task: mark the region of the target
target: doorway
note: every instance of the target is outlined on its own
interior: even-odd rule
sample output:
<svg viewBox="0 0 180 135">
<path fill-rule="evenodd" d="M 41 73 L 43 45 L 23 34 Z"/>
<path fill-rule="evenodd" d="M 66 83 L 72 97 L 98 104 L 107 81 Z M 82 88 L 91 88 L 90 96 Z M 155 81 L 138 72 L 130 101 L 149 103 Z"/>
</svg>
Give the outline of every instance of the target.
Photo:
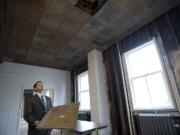
<svg viewBox="0 0 180 135">
<path fill-rule="evenodd" d="M 28 131 L 28 123 L 24 120 L 23 115 L 24 117 L 24 113 L 27 109 L 27 106 L 31 97 L 33 96 L 34 92 L 34 90 L 32 89 L 24 89 L 23 93 L 23 97 L 21 101 L 21 112 L 19 113 L 21 113 L 20 117 L 19 126 L 19 135 L 27 135 Z"/>
</svg>

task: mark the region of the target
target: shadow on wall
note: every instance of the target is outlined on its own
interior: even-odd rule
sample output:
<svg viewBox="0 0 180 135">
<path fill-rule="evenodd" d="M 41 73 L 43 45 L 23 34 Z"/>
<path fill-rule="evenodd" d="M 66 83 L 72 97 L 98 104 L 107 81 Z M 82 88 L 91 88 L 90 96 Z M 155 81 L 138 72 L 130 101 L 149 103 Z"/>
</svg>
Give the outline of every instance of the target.
<svg viewBox="0 0 180 135">
<path fill-rule="evenodd" d="M 172 57 L 171 56 L 172 59 L 171 60 L 172 64 L 174 67 L 173 66 L 174 70 L 174 71 L 177 82 L 178 87 L 180 88 L 180 49 L 176 51 L 174 51 L 171 53 Z M 180 91 L 179 92 L 180 94 Z"/>
</svg>

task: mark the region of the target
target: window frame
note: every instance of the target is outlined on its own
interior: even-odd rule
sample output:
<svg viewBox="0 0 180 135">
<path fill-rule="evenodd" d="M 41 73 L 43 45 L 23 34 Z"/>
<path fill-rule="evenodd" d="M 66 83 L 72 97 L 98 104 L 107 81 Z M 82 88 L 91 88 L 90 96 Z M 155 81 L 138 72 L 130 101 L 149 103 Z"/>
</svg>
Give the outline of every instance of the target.
<svg viewBox="0 0 180 135">
<path fill-rule="evenodd" d="M 130 108 L 133 112 L 138 113 L 150 113 L 167 112 L 178 112 L 178 108 L 177 104 L 174 90 L 172 85 L 176 84 L 175 83 L 173 78 L 172 80 L 172 75 L 170 75 L 170 72 L 172 72 L 167 70 L 170 70 L 167 60 L 167 56 L 163 54 L 165 53 L 164 49 L 162 45 L 160 46 L 157 38 L 155 37 L 153 37 L 145 41 L 138 46 L 128 51 L 123 53 L 122 56 L 122 62 L 124 70 L 125 85 L 126 85 L 128 99 L 130 104 L 129 105 Z M 163 72 L 162 75 L 163 75 L 166 82 L 167 88 L 168 86 L 168 91 L 169 97 L 170 97 L 174 108 L 170 109 L 134 109 L 133 100 L 132 91 L 131 93 L 131 88 L 130 79 L 128 75 L 128 70 L 127 68 L 125 54 L 129 52 L 134 51 L 137 49 L 141 49 L 139 48 L 146 46 L 147 43 L 151 41 L 153 41 L 155 42 L 155 46 L 157 50 L 160 60 L 162 67 Z"/>
<path fill-rule="evenodd" d="M 80 83 L 80 77 L 86 74 L 88 74 L 88 71 L 87 71 L 80 73 L 77 77 L 77 85 L 78 87 L 77 94 L 78 92 L 77 96 L 78 94 L 77 98 L 78 102 L 80 102 L 81 103 L 79 98 L 81 93 L 88 92 L 89 92 L 89 97 L 90 99 L 90 94 L 89 89 L 87 90 L 80 91 L 80 86 L 79 81 Z M 78 110 L 83 112 L 84 111 L 90 111 L 91 110 L 91 106 L 90 105 L 90 109 L 80 109 Z M 89 82 L 89 74 L 88 76 L 88 84 Z"/>
</svg>

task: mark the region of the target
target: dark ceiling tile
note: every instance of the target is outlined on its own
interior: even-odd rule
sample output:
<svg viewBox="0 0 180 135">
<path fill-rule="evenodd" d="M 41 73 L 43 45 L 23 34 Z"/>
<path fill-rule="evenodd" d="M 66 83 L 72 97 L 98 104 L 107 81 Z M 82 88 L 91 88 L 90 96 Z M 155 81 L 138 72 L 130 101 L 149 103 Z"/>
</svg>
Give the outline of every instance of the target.
<svg viewBox="0 0 180 135">
<path fill-rule="evenodd" d="M 43 59 L 54 60 L 57 56 L 59 51 L 57 47 L 53 46 L 50 47 L 45 50 L 45 52 L 43 52 L 41 59 Z"/>
<path fill-rule="evenodd" d="M 40 42 L 32 42 L 31 45 L 31 47 L 35 49 L 40 51 L 40 52 L 44 50 L 44 49 L 48 47 L 48 45 L 46 44 L 44 44 Z"/>
<path fill-rule="evenodd" d="M 19 43 L 19 45 L 12 45 L 12 46 L 8 48 L 8 54 L 11 58 L 12 55 L 14 59 L 14 57 L 20 58 L 24 58 L 25 57 L 27 52 L 27 48 L 23 46 L 22 47 Z"/>
<path fill-rule="evenodd" d="M 44 36 L 39 36 L 35 35 L 33 38 L 33 41 L 32 42 L 36 44 L 41 44 L 46 45 L 50 44 L 50 38 L 42 37 Z"/>
<path fill-rule="evenodd" d="M 45 13 L 42 17 L 39 24 L 48 28 L 49 29 L 56 30 L 61 23 L 61 18 L 60 17 L 49 13 Z"/>
<path fill-rule="evenodd" d="M 59 45 L 60 47 L 65 46 L 66 43 L 72 38 L 72 34 L 67 33 L 63 31 L 58 31 L 55 33 L 54 34 L 52 38 L 52 43 L 55 44 Z"/>
<path fill-rule="evenodd" d="M 43 65 L 50 67 L 62 69 L 66 69 L 67 70 L 72 67 L 72 63 L 70 63 L 70 62 L 63 59 L 52 60 L 54 61 L 47 59 L 40 59 L 42 60 L 38 63 L 42 63 L 40 64 Z"/>
<path fill-rule="evenodd" d="M 54 32 L 54 30 L 52 30 L 46 27 L 39 25 L 39 26 L 36 30 L 35 36 L 36 34 L 36 36 L 46 38 L 50 40 Z"/>
<path fill-rule="evenodd" d="M 114 28 L 106 28 L 102 30 L 101 30 L 96 34 L 102 36 L 100 37 L 108 38 L 114 30 L 116 28 L 112 29 Z"/>
<path fill-rule="evenodd" d="M 107 2 L 95 16 L 95 18 L 96 18 L 102 22 L 104 23 L 108 23 L 107 24 L 112 22 L 113 20 L 117 18 L 117 17 L 120 13 L 120 12 L 117 6 L 113 4 L 113 3 L 109 1 L 110 2 Z"/>
<path fill-rule="evenodd" d="M 72 5 L 75 6 L 75 4 L 79 1 L 77 0 L 68 0 L 67 2 Z"/>
<path fill-rule="evenodd" d="M 79 17 L 82 11 L 76 7 L 72 6 L 74 7 L 71 7 L 71 12 L 70 12 L 66 15 L 70 18 L 71 18 L 72 21 L 76 21 Z"/>
<path fill-rule="evenodd" d="M 75 46 L 68 46 L 64 48 L 63 51 L 68 54 L 71 54 L 72 55 L 75 51 L 79 49 L 80 48 L 76 48 Z"/>
<path fill-rule="evenodd" d="M 55 59 L 55 55 L 51 53 L 46 53 L 41 57 L 44 59 L 50 60 L 54 60 Z"/>
<path fill-rule="evenodd" d="M 93 38 L 94 34 L 88 31 L 89 30 L 82 29 L 77 33 L 76 37 L 80 39 L 81 40 L 91 40 Z"/>
<path fill-rule="evenodd" d="M 135 3 L 131 5 L 132 6 L 127 9 L 123 11 L 127 12 L 125 13 L 128 15 L 135 21 L 145 17 L 146 16 L 150 15 L 148 14 L 151 13 L 151 9 L 147 8 L 144 4 L 145 3 L 136 2 Z"/>
<path fill-rule="evenodd" d="M 40 18 L 43 12 L 43 8 L 36 5 L 36 4 L 26 1 L 22 1 L 24 2 L 20 2 L 17 4 L 17 8 L 16 17 L 22 18 L 32 23 L 37 24 L 39 22 L 39 18 Z"/>
<path fill-rule="evenodd" d="M 56 59 L 61 59 L 68 60 L 72 60 L 72 54 L 65 52 L 66 51 L 62 51 L 57 55 Z"/>
<path fill-rule="evenodd" d="M 72 37 L 72 41 L 71 39 L 67 44 L 67 46 L 72 46 L 72 47 L 77 49 L 83 45 L 84 44 L 85 44 L 84 40 L 81 40 L 81 38 L 74 37 L 73 39 Z"/>
<path fill-rule="evenodd" d="M 81 11 L 80 12 L 80 13 L 78 17 L 75 21 L 80 24 L 83 24 L 87 22 L 91 17 L 90 15 L 85 12 Z"/>
<path fill-rule="evenodd" d="M 96 18 L 92 18 L 84 25 L 84 29 L 86 29 L 94 33 L 97 33 L 95 32 L 101 29 L 103 24 L 98 20 Z"/>
<path fill-rule="evenodd" d="M 57 30 L 60 31 L 62 33 L 64 33 L 70 36 L 70 37 L 74 36 L 75 33 L 79 30 L 77 26 L 74 22 L 67 20 L 63 23 L 63 25 Z"/>
<path fill-rule="evenodd" d="M 26 55 L 27 59 L 40 59 L 41 56 L 44 49 L 42 48 L 38 48 L 31 46 L 27 53 L 27 57 Z"/>
<path fill-rule="evenodd" d="M 59 15 L 58 16 L 67 11 L 68 7 L 67 2 L 66 1 L 58 0 L 51 0 L 48 5 L 48 7 L 46 11 L 51 13 L 55 15 Z"/>
<path fill-rule="evenodd" d="M 31 23 L 23 22 L 23 21 L 19 23 L 16 25 L 15 31 L 15 35 L 16 39 L 14 40 L 19 41 L 26 43 L 30 43 L 32 40 L 33 36 L 35 32 L 35 25 Z"/>
<path fill-rule="evenodd" d="M 44 8 L 47 3 L 47 0 L 18 0 L 21 2 L 27 2 L 32 3 L 32 4 L 42 8 Z"/>
<path fill-rule="evenodd" d="M 139 1 L 141 0 L 122 0 L 124 1 L 116 0 L 111 0 L 113 4 L 114 2 L 114 4 L 119 6 L 122 7 L 127 7 L 133 3 L 134 2 Z"/>
<path fill-rule="evenodd" d="M 12 57 L 13 60 L 22 63 L 37 65 L 55 68 L 69 69 L 76 65 L 80 64 L 86 60 L 88 52 L 95 48 L 102 50 L 109 46 L 110 43 L 127 35 L 150 21 L 161 14 L 179 3 L 179 0 L 120 0 L 113 0 L 109 1 L 93 16 L 76 7 L 75 6 L 78 0 L 33 0 L 19 0 L 8 5 L 6 17 L 8 21 L 6 31 L 7 35 L 8 53 L 7 51 L 8 57 Z"/>
</svg>

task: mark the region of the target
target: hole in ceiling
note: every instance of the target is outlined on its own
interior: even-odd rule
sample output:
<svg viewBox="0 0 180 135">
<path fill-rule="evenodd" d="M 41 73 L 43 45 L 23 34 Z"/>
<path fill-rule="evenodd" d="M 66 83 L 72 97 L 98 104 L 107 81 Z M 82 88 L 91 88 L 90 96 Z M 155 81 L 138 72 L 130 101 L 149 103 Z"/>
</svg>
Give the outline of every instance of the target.
<svg viewBox="0 0 180 135">
<path fill-rule="evenodd" d="M 78 1 L 75 6 L 88 13 L 91 15 L 95 15 L 93 14 L 97 13 L 98 10 L 104 5 L 107 0 L 78 0 Z"/>
</svg>

